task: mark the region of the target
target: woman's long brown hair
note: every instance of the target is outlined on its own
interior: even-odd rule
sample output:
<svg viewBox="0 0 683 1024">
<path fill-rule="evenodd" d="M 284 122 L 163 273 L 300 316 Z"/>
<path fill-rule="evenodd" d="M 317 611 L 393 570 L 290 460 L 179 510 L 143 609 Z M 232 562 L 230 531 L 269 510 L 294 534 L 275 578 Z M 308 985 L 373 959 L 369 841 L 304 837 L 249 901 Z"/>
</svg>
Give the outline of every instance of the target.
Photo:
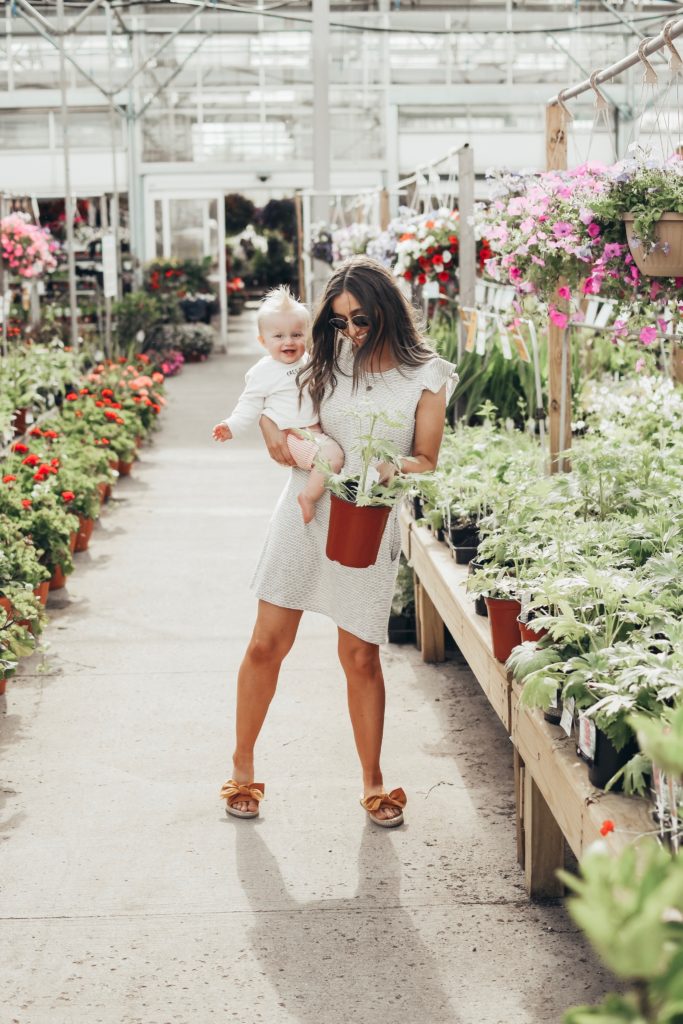
<svg viewBox="0 0 683 1024">
<path fill-rule="evenodd" d="M 379 262 L 363 255 L 350 257 L 329 279 L 312 324 L 312 345 L 310 359 L 296 377 L 300 390 L 307 386 L 317 414 L 327 388 L 334 390 L 339 372 L 337 330 L 329 325 L 329 319 L 333 316 L 332 303 L 341 293 L 350 292 L 370 322 L 367 338 L 354 356 L 353 373 L 354 391 L 366 373 L 374 355 L 386 348 L 391 354 L 398 368 L 417 366 L 433 358 L 435 354 L 425 341 L 418 324 L 417 314 L 400 290 L 390 272 Z"/>
</svg>

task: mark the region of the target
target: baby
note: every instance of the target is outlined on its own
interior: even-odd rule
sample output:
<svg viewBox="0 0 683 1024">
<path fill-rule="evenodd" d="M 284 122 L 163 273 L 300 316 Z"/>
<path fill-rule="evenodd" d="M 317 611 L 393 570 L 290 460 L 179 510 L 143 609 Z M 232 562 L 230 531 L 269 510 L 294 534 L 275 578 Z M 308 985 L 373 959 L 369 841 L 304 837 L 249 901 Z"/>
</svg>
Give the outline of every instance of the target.
<svg viewBox="0 0 683 1024">
<path fill-rule="evenodd" d="M 246 373 L 246 385 L 231 415 L 213 428 L 213 439 L 223 442 L 243 434 L 250 425 L 264 413 L 281 429 L 287 432 L 287 444 L 297 466 L 310 472 L 309 478 L 298 499 L 305 523 L 310 523 L 314 517 L 316 504 L 325 490 L 325 477 L 316 464 L 321 456 L 337 474 L 344 464 L 344 453 L 335 441 L 323 434 L 308 393 L 304 391 L 300 398 L 296 380 L 297 373 L 307 362 L 306 342 L 310 329 L 310 316 L 305 306 L 294 298 L 286 287 L 282 286 L 267 293 L 258 313 L 258 340 L 268 353 Z M 314 436 L 305 437 L 303 430 Z"/>
</svg>

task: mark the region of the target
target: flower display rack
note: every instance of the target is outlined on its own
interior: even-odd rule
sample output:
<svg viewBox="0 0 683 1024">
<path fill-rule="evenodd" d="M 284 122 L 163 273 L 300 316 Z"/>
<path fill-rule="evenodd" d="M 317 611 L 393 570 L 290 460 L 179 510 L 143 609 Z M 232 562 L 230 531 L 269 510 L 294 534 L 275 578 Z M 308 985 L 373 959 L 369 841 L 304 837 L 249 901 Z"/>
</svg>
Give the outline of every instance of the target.
<svg viewBox="0 0 683 1024">
<path fill-rule="evenodd" d="M 654 827 L 646 800 L 597 790 L 589 782 L 584 765 L 576 754 L 576 744 L 559 727 L 548 724 L 540 713 L 519 706 L 521 687 L 511 681 L 504 666 L 493 657 L 488 621 L 477 615 L 465 590 L 468 567 L 455 564 L 446 546 L 425 527 L 418 526 L 405 510 L 401 516 L 402 548 L 415 573 L 418 645 L 426 662 L 444 660 L 444 627 L 448 629 L 512 741 L 515 784 L 517 853 L 525 872 L 527 890 L 532 900 L 562 897 L 563 886 L 555 872 L 565 864 L 565 841 L 578 859 L 589 845 L 602 837 L 615 854 Z M 606 820 L 614 823 L 614 829 L 603 838 L 601 831 Z"/>
</svg>

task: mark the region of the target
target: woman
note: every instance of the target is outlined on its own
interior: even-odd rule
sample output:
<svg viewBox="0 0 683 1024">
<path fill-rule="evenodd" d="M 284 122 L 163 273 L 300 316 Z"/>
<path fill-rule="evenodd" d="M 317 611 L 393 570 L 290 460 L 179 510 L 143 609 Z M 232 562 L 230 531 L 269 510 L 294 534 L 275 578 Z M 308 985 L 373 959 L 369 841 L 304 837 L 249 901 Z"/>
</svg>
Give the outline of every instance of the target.
<svg viewBox="0 0 683 1024">
<path fill-rule="evenodd" d="M 338 626 L 338 653 L 347 681 L 348 705 L 363 776 L 363 806 L 375 824 L 390 828 L 403 823 L 404 790 L 385 791 L 380 763 L 385 701 L 379 645 L 385 641 L 400 552 L 398 506 L 390 514 L 376 564 L 366 569 L 349 569 L 327 559 L 325 553 L 329 511 L 329 492 L 319 501 L 313 522 L 304 525 L 297 499 L 308 475 L 295 467 L 277 505 L 253 582 L 259 601 L 257 621 L 238 676 L 236 731 L 233 778 L 222 788 L 228 813 L 243 817 L 256 817 L 264 786 L 254 782 L 253 750 L 276 687 L 281 663 L 291 648 L 304 610 L 318 611 L 331 617 Z M 308 388 L 324 432 L 341 444 L 346 456 L 344 471 L 350 475 L 358 471 L 358 426 L 349 409 L 368 400 L 402 424 L 395 428 L 383 428 L 384 439 L 393 442 L 403 457 L 400 467 L 403 473 L 423 473 L 435 469 L 442 437 L 447 400 L 457 378 L 452 365 L 437 357 L 420 336 L 412 309 L 388 270 L 376 261 L 360 255 L 345 262 L 328 281 L 313 325 L 311 358 L 299 378 L 300 388 Z M 264 416 L 261 426 L 271 458 L 283 465 L 294 465 L 284 433 Z M 377 468 L 384 483 L 395 473 L 395 467 L 381 463 Z"/>
</svg>

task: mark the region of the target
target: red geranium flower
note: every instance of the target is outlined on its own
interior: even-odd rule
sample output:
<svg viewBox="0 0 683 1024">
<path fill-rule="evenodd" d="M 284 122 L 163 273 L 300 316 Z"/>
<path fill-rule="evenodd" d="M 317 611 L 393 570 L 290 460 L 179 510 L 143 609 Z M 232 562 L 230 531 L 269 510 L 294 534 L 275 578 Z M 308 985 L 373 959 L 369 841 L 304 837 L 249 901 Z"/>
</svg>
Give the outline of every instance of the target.
<svg viewBox="0 0 683 1024">
<path fill-rule="evenodd" d="M 29 452 L 28 446 L 20 442 L 17 442 L 12 445 L 12 451 L 16 452 L 21 454 Z"/>
<path fill-rule="evenodd" d="M 35 437 L 43 436 L 43 434 L 42 430 L 38 427 L 34 427 L 29 431 L 29 435 Z"/>
<path fill-rule="evenodd" d="M 74 392 L 70 392 L 65 396 L 67 401 L 77 401 L 79 397 L 79 395 L 78 394 Z"/>
<path fill-rule="evenodd" d="M 409 281 L 413 279 L 413 274 L 410 270 L 406 270 L 403 275 L 405 279 Z"/>
<path fill-rule="evenodd" d="M 114 392 L 113 391 L 113 390 L 109 388 L 104 388 L 106 389 L 102 389 L 101 394 L 103 398 L 106 397 L 113 397 Z"/>
<path fill-rule="evenodd" d="M 417 283 L 421 285 L 425 284 L 427 279 L 425 274 L 419 274 L 417 279 Z"/>
<path fill-rule="evenodd" d="M 58 437 L 59 437 L 59 432 L 58 432 L 54 430 L 49 430 L 44 432 L 44 436 L 50 439 L 54 439 Z"/>
<path fill-rule="evenodd" d="M 31 453 L 22 460 L 22 464 L 30 466 L 34 466 L 40 462 L 40 459 L 38 455 L 34 453 Z"/>
<path fill-rule="evenodd" d="M 615 831 L 615 825 L 613 821 L 607 818 L 601 825 L 600 832 L 603 837 L 614 831 Z"/>
<path fill-rule="evenodd" d="M 7 484 L 11 482 L 16 481 L 16 476 L 15 476 L 11 474 L 8 474 L 3 477 L 3 483 Z"/>
<path fill-rule="evenodd" d="M 432 263 L 434 266 L 443 265 L 443 256 L 439 253 L 434 255 L 432 259 Z"/>
<path fill-rule="evenodd" d="M 449 276 L 448 272 L 445 272 L 445 271 L 438 274 L 438 280 L 445 283 L 449 281 Z"/>
<path fill-rule="evenodd" d="M 24 498 L 26 499 L 22 499 L 21 503 L 24 509 L 25 508 L 26 509 L 32 507 L 32 503 L 30 499 Z"/>
<path fill-rule="evenodd" d="M 110 407 L 113 409 L 121 409 L 122 407 L 120 403 L 115 402 L 111 401 L 113 402 L 110 402 Z"/>
<path fill-rule="evenodd" d="M 70 502 L 74 500 L 75 496 L 74 492 L 70 491 L 63 491 L 61 494 L 62 499 L 66 502 Z"/>
<path fill-rule="evenodd" d="M 80 390 L 80 394 L 83 395 L 87 395 L 90 393 L 88 388 L 83 388 L 81 389 Z"/>
<path fill-rule="evenodd" d="M 112 410 L 106 409 L 104 413 L 105 417 L 115 422 L 118 418 L 116 413 Z"/>
<path fill-rule="evenodd" d="M 151 361 L 150 360 L 148 356 L 144 354 L 139 354 L 137 358 L 138 358 L 138 360 L 146 364 L 147 364 Z"/>
<path fill-rule="evenodd" d="M 100 408 L 104 406 L 104 402 L 98 400 L 98 401 L 95 402 L 95 406 Z"/>
</svg>

